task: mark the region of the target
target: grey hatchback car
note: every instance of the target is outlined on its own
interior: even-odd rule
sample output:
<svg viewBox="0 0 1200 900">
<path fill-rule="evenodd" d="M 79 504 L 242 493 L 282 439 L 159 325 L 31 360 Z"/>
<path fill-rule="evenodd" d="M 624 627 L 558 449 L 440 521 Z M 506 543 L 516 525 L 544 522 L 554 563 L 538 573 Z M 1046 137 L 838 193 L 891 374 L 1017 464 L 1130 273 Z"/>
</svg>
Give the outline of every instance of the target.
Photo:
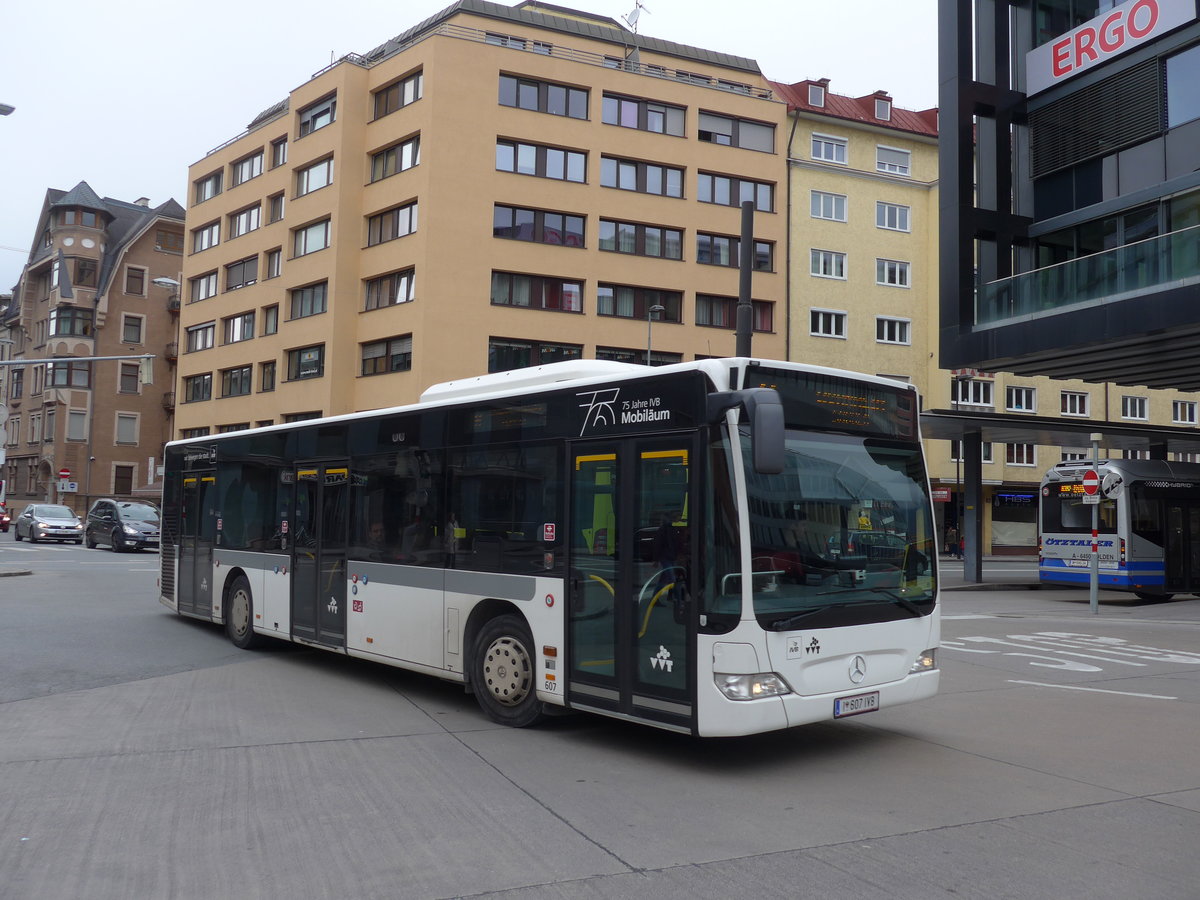
<svg viewBox="0 0 1200 900">
<path fill-rule="evenodd" d="M 152 547 L 158 549 L 160 538 L 160 524 L 159 511 L 153 504 L 145 502 L 108 499 L 100 499 L 94 502 L 88 513 L 84 536 L 88 549 L 94 548 L 99 544 L 108 544 L 114 552 Z"/>
<path fill-rule="evenodd" d="M 32 544 L 43 540 L 52 541 L 72 541 L 77 544 L 82 543 L 83 527 L 80 518 L 68 507 L 55 504 L 29 504 L 13 523 L 15 541 L 20 541 L 27 537 Z"/>
</svg>

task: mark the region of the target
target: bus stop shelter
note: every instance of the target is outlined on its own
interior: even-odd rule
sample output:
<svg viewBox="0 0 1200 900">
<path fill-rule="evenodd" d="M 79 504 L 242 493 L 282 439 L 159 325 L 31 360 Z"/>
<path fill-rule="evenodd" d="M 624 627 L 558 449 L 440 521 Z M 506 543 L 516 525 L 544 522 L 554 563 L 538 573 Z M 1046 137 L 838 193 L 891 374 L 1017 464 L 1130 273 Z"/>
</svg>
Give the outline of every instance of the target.
<svg viewBox="0 0 1200 900">
<path fill-rule="evenodd" d="M 982 448 L 984 443 L 1016 443 L 1076 448 L 1091 448 L 1093 433 L 1102 435 L 1100 444 L 1104 451 L 1146 451 L 1151 459 L 1169 459 L 1173 453 L 1200 453 L 1200 429 L 1184 426 L 1174 427 L 1145 425 L 1126 421 L 1118 422 L 1083 419 L 1076 421 L 1057 418 L 1011 414 L 981 414 L 972 410 L 923 410 L 920 420 L 923 439 L 961 441 L 963 514 L 960 525 L 964 542 L 964 581 L 982 583 L 983 473 Z"/>
</svg>

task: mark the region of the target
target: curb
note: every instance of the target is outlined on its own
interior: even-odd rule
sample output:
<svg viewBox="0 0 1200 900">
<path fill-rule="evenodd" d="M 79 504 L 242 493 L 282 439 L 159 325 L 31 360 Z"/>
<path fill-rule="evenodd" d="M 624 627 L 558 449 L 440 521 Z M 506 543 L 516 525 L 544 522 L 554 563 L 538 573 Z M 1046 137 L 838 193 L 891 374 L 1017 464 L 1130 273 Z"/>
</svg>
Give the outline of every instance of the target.
<svg viewBox="0 0 1200 900">
<path fill-rule="evenodd" d="M 32 570 L 0 570 L 0 578 L 4 577 L 23 576 L 32 575 Z"/>
<path fill-rule="evenodd" d="M 1030 591 L 1043 589 L 1043 585 L 1039 583 L 971 583 L 959 585 L 939 585 L 939 592 L 958 591 L 1017 591 L 1026 590 Z"/>
</svg>

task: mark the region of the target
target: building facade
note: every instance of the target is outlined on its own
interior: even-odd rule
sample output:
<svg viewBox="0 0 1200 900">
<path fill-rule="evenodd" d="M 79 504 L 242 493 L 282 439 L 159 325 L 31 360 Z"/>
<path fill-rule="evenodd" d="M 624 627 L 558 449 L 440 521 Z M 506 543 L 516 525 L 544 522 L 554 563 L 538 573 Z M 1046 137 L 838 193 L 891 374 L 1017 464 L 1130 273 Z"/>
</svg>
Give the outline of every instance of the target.
<svg viewBox="0 0 1200 900">
<path fill-rule="evenodd" d="M 130 202 L 99 197 L 85 181 L 69 191 L 48 190 L 38 221 L 31 252 L 1 323 L 12 365 L 6 367 L 5 476 L 9 507 L 18 510 L 28 501 L 62 502 L 83 514 L 95 496 L 157 496 L 162 488 L 157 468 L 172 430 L 176 313 L 153 280 L 178 274 L 182 254 L 184 210 L 172 199 L 153 209 L 145 198 Z M 139 360 L 115 357 L 154 356 L 147 382 Z"/>
<path fill-rule="evenodd" d="M 775 357 L 786 355 L 786 109 L 753 61 L 640 36 L 611 20 L 535 2 L 508 7 L 476 0 L 464 0 L 369 53 L 342 58 L 256 118 L 247 131 L 192 165 L 183 274 L 177 437 L 411 402 L 431 383 L 577 357 L 661 362 L 732 354 L 739 273 L 737 269 L 742 200 L 754 205 L 754 354 Z"/>
</svg>

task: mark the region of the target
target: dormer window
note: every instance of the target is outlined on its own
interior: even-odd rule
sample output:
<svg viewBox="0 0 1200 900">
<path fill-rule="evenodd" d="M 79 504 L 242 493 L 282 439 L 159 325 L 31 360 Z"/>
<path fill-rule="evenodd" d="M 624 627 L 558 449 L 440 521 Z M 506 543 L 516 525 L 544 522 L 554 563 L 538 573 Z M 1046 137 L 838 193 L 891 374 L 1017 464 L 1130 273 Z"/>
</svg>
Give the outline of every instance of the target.
<svg viewBox="0 0 1200 900">
<path fill-rule="evenodd" d="M 825 107 L 825 90 L 823 86 L 818 84 L 810 84 L 808 87 L 808 102 L 810 106 L 821 107 Z"/>
<path fill-rule="evenodd" d="M 891 101 L 886 99 L 877 98 L 875 101 L 875 117 L 882 121 L 890 121 L 891 117 Z"/>
</svg>

